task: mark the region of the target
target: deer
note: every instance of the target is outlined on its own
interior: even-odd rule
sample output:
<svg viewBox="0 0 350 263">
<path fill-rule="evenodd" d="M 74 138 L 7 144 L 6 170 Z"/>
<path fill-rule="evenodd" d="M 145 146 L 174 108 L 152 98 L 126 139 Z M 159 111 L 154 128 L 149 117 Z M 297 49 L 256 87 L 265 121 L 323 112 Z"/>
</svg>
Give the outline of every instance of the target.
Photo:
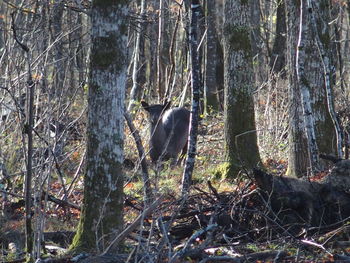
<svg viewBox="0 0 350 263">
<path fill-rule="evenodd" d="M 165 101 L 165 104 L 158 104 L 150 105 L 144 101 L 140 101 L 143 108 L 148 114 L 150 126 L 150 136 L 149 140 L 150 150 L 150 157 L 153 164 L 160 162 L 171 160 L 171 165 L 180 164 L 187 151 L 187 144 L 189 131 L 190 117 L 190 111 L 182 107 L 170 108 L 170 102 Z M 182 152 L 178 160 L 179 153 Z"/>
</svg>

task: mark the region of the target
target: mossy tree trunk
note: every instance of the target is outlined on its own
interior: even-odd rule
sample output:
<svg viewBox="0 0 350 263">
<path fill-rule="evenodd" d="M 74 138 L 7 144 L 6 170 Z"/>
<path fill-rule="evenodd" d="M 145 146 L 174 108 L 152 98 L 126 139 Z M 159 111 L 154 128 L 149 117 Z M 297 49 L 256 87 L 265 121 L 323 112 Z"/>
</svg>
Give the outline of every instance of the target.
<svg viewBox="0 0 350 263">
<path fill-rule="evenodd" d="M 260 162 L 260 158 L 257 143 L 257 138 L 255 130 L 254 101 L 253 103 L 254 75 L 252 62 L 251 29 L 250 25 L 251 17 L 251 1 L 232 1 L 226 0 L 224 8 L 224 62 L 225 74 L 224 78 L 225 96 L 225 146 L 227 161 L 226 176 L 232 178 L 236 176 L 243 166 L 250 168 L 255 166 Z"/>
<path fill-rule="evenodd" d="M 85 251 L 89 252 L 96 251 L 102 251 L 123 227 L 123 178 L 122 171 L 123 149 L 123 115 L 126 73 L 126 43 L 127 25 L 126 16 L 128 12 L 127 1 L 95 0 L 92 4 L 91 12 L 92 28 L 91 34 L 92 42 L 89 83 L 88 104 L 87 149 L 87 169 L 84 180 L 84 204 L 76 236 L 74 238 L 71 248 L 74 252 Z M 120 244 L 115 244 L 114 250 L 118 248 Z"/>
</svg>

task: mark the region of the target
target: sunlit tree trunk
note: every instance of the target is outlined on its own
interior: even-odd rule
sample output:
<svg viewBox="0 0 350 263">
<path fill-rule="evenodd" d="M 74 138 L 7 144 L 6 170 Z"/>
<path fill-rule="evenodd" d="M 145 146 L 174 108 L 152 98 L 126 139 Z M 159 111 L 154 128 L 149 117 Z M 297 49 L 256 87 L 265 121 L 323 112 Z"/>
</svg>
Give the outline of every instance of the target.
<svg viewBox="0 0 350 263">
<path fill-rule="evenodd" d="M 287 175 L 295 177 L 299 177 L 307 173 L 308 165 L 309 165 L 306 138 L 304 130 L 304 124 L 302 116 L 302 110 L 300 92 L 297 82 L 296 67 L 296 52 L 298 31 L 299 19 L 299 5 L 294 1 L 286 1 L 287 37 L 287 52 L 288 82 L 289 104 L 289 129 L 288 133 L 289 137 L 289 143 L 288 166 Z"/>
<path fill-rule="evenodd" d="M 329 62 L 327 74 L 325 72 L 325 64 L 320 55 L 320 50 L 316 41 L 318 36 L 309 30 L 311 19 L 310 12 L 306 10 L 303 26 L 308 28 L 308 32 L 304 35 L 305 41 L 303 50 L 306 54 L 305 65 L 301 68 L 305 69 L 304 73 L 305 81 L 300 82 L 302 88 L 308 86 L 308 88 L 311 113 L 307 112 L 303 115 L 312 116 L 314 124 L 315 136 L 315 141 L 320 152 L 330 154 L 337 153 L 336 148 L 336 135 L 334 125 L 328 108 L 326 88 L 326 79 L 332 78 L 331 69 L 333 67 Z M 305 95 L 305 89 L 301 90 L 296 83 L 295 58 L 296 57 L 295 48 L 296 42 L 295 37 L 299 31 L 296 25 L 300 24 L 299 17 L 299 7 L 295 2 L 287 1 L 286 5 L 288 32 L 287 36 L 288 50 L 288 57 L 290 97 L 290 129 L 289 133 L 290 139 L 289 167 L 287 173 L 292 176 L 304 176 L 314 165 L 306 161 L 308 156 L 307 151 L 308 147 L 306 138 L 308 128 L 305 125 L 304 119 L 300 119 L 301 113 L 300 99 L 303 97 L 298 98 L 300 92 Z M 329 17 L 327 1 L 322 4 L 324 10 L 319 9 L 317 13 L 322 15 L 317 24 L 319 28 L 318 32 L 322 32 L 322 39 L 326 41 L 328 54 L 329 56 L 332 52 L 332 46 L 330 42 L 329 26 L 327 21 L 330 21 Z M 324 168 L 318 160 L 318 168 Z M 334 81 L 327 81 L 331 85 Z M 314 160 L 316 157 L 316 153 L 314 153 Z"/>
<path fill-rule="evenodd" d="M 265 59 L 262 48 L 263 44 L 260 28 L 261 28 L 261 21 L 260 17 L 261 15 L 260 0 L 250 0 L 251 8 L 250 6 L 251 16 L 251 29 L 252 27 L 251 34 L 252 54 L 254 71 L 255 79 L 255 84 L 260 85 L 266 78 L 266 70 L 267 68 L 264 62 Z"/>
<path fill-rule="evenodd" d="M 260 158 L 257 143 L 257 138 L 255 128 L 254 105 L 253 101 L 254 75 L 252 61 L 251 29 L 250 25 L 251 17 L 251 1 L 234 1 L 226 0 L 224 10 L 224 56 L 225 78 L 225 139 L 226 143 L 225 147 L 228 165 L 226 171 L 228 177 L 235 177 L 242 167 L 254 167 L 260 162 Z"/>
<path fill-rule="evenodd" d="M 297 70 L 296 70 L 299 88 L 300 88 L 302 103 L 303 115 L 303 119 L 305 124 L 305 128 L 307 140 L 307 148 L 311 173 L 314 174 L 319 168 L 319 156 L 318 148 L 316 140 L 315 127 L 315 121 L 313 109 L 311 103 L 310 92 L 311 88 L 305 70 L 305 61 L 309 51 L 306 51 L 306 37 L 310 35 L 309 25 L 305 0 L 301 0 L 300 5 L 299 30 L 298 43 L 296 55 L 296 64 Z"/>
<path fill-rule="evenodd" d="M 192 98 L 190 124 L 189 132 L 187 157 L 183 174 L 182 183 L 182 196 L 187 197 L 189 193 L 189 189 L 191 184 L 193 171 L 195 162 L 198 130 L 199 118 L 200 89 L 200 70 L 201 68 L 198 56 L 198 41 L 197 37 L 198 27 L 198 15 L 200 7 L 199 0 L 191 0 L 191 7 L 189 43 L 190 48 L 189 48 L 191 60 L 191 76 Z"/>
<path fill-rule="evenodd" d="M 78 251 L 102 251 L 109 243 L 121 230 L 123 226 L 123 173 L 122 175 L 124 121 L 123 116 L 126 75 L 126 43 L 127 27 L 126 15 L 128 14 L 127 1 L 109 1 L 97 0 L 92 3 L 91 15 L 92 25 L 91 37 L 92 41 L 88 101 L 87 150 L 87 169 L 84 179 L 84 204 L 77 232 L 72 244 L 71 249 Z M 115 249 L 121 244 L 115 244 Z"/>
<path fill-rule="evenodd" d="M 159 11 L 158 32 L 157 55 L 157 75 L 158 99 L 160 102 L 163 98 L 167 89 L 166 84 L 166 80 L 168 76 L 169 53 L 168 54 L 169 48 L 168 30 L 169 20 L 169 4 L 168 0 L 159 0 Z"/>
<path fill-rule="evenodd" d="M 312 49 L 308 57 L 309 63 L 308 68 L 310 85 L 312 88 L 312 101 L 314 101 L 314 106 L 316 130 L 317 142 L 319 146 L 320 152 L 328 154 L 336 155 L 341 158 L 342 156 L 342 141 L 340 129 L 336 114 L 334 109 L 333 88 L 335 84 L 335 70 L 336 66 L 334 62 L 336 60 L 335 55 L 335 47 L 331 38 L 331 32 L 330 2 L 329 0 L 322 0 L 318 1 L 311 1 L 312 5 L 308 5 L 308 10 L 310 25 L 311 38 L 309 46 L 318 48 Z"/>
<path fill-rule="evenodd" d="M 136 40 L 134 53 L 132 78 L 133 84 L 130 94 L 130 99 L 128 107 L 128 111 L 133 115 L 133 108 L 136 102 L 140 97 L 141 90 L 145 83 L 146 66 L 144 50 L 145 35 L 146 23 L 145 18 L 146 20 L 145 14 L 146 0 L 141 0 L 140 7 L 140 12 L 138 26 L 136 30 L 137 31 L 136 36 Z"/>
</svg>

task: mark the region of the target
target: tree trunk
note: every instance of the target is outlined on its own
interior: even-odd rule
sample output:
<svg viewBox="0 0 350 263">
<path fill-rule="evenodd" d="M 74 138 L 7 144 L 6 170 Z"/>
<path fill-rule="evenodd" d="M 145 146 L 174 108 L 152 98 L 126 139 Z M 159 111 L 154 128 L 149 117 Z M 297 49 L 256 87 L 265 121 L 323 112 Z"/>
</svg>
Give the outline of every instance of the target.
<svg viewBox="0 0 350 263">
<path fill-rule="evenodd" d="M 219 106 L 217 86 L 216 67 L 218 63 L 217 50 L 217 36 L 215 28 L 216 12 L 216 6 L 215 1 L 207 0 L 206 3 L 206 25 L 207 29 L 206 36 L 205 56 L 205 60 L 204 91 L 204 105 L 206 113 L 210 113 L 211 110 L 218 110 Z"/>
<path fill-rule="evenodd" d="M 52 22 L 52 38 L 51 42 L 54 42 L 54 54 L 53 58 L 55 67 L 53 73 L 55 77 L 54 80 L 54 84 L 50 93 L 53 97 L 53 99 L 59 99 L 61 96 L 63 91 L 65 78 L 65 68 L 63 39 L 62 38 L 63 33 L 62 30 L 62 20 L 64 8 L 64 2 L 61 0 L 56 1 L 51 10 Z"/>
<path fill-rule="evenodd" d="M 304 128 L 304 124 L 302 118 L 302 110 L 299 86 L 297 85 L 296 68 L 296 51 L 299 20 L 299 7 L 295 1 L 286 1 L 287 37 L 287 55 L 288 75 L 289 111 L 289 129 L 288 133 L 289 137 L 289 150 L 287 175 L 295 177 L 299 177 L 304 175 L 307 173 L 308 165 L 308 156 Z"/>
<path fill-rule="evenodd" d="M 125 87 L 126 81 L 126 46 L 127 24 L 126 15 L 128 14 L 127 1 L 93 1 L 91 18 L 92 22 L 92 43 L 88 100 L 88 108 L 87 169 L 84 179 L 84 204 L 76 236 L 70 248 L 76 251 L 102 251 L 108 244 L 123 228 L 123 173 L 122 175 L 124 121 L 123 116 Z M 118 248 L 119 244 L 115 244 L 114 250 Z"/>
<path fill-rule="evenodd" d="M 165 87 L 167 81 L 166 81 L 168 73 L 169 56 L 168 52 L 170 47 L 169 46 L 169 41 L 168 36 L 169 32 L 167 31 L 169 22 L 168 14 L 169 10 L 169 5 L 168 0 L 159 0 L 159 17 L 158 32 L 157 55 L 157 74 L 158 80 L 157 78 L 158 84 L 157 82 L 158 90 L 158 100 L 161 101 L 163 100 L 167 87 Z"/>
<path fill-rule="evenodd" d="M 143 87 L 146 81 L 145 77 L 146 65 L 144 50 L 144 45 L 145 39 L 144 39 L 146 27 L 145 16 L 146 3 L 145 0 L 141 0 L 140 9 L 140 13 L 138 25 L 137 29 L 135 48 L 134 53 L 133 70 L 132 75 L 133 85 L 130 94 L 130 99 L 128 107 L 128 112 L 133 115 L 133 108 L 136 101 L 140 99 L 141 88 Z"/>
<path fill-rule="evenodd" d="M 197 139 L 198 130 L 199 114 L 200 92 L 200 71 L 201 67 L 199 61 L 197 47 L 198 49 L 197 31 L 198 15 L 200 7 L 199 0 L 191 0 L 191 16 L 190 29 L 189 42 L 191 61 L 191 75 L 192 97 L 192 102 L 189 132 L 188 148 L 186 162 L 183 175 L 182 182 L 182 196 L 186 197 L 189 193 L 189 188 L 191 184 L 192 174 L 194 167 L 196 153 Z"/>
<path fill-rule="evenodd" d="M 308 18 L 306 10 L 307 10 L 307 6 L 305 0 L 301 0 L 300 5 L 300 20 L 298 43 L 296 55 L 296 63 L 297 70 L 296 70 L 298 82 L 300 89 L 302 101 L 303 117 L 307 139 L 307 146 L 310 168 L 313 175 L 319 168 L 319 156 L 318 148 L 316 140 L 315 127 L 315 122 L 313 110 L 311 106 L 310 89 L 309 81 L 305 72 L 305 61 L 306 59 L 305 42 L 307 36 L 310 35 Z"/>
<path fill-rule="evenodd" d="M 262 50 L 263 43 L 260 30 L 261 26 L 261 21 L 260 17 L 261 15 L 260 0 L 250 0 L 251 6 L 250 10 L 251 12 L 251 29 L 252 27 L 251 34 L 252 53 L 254 72 L 255 78 L 255 82 L 259 87 L 263 82 L 266 78 L 266 70 L 267 68 L 264 62 L 264 56 Z"/>
<path fill-rule="evenodd" d="M 312 89 L 315 116 L 317 117 L 316 122 L 317 142 L 322 153 L 335 155 L 342 159 L 342 137 L 337 117 L 334 109 L 333 88 L 335 81 L 335 63 L 331 62 L 336 60 L 333 58 L 335 47 L 331 42 L 330 29 L 329 23 L 331 23 L 329 1 L 327 0 L 323 0 L 321 1 L 312 1 L 308 8 L 312 37 L 310 47 L 315 47 L 308 57 L 310 61 L 309 74 L 313 79 L 309 78 L 311 84 L 313 84 Z"/>
<path fill-rule="evenodd" d="M 227 171 L 227 176 L 232 178 L 236 176 L 243 167 L 255 167 L 260 161 L 255 125 L 253 94 L 254 86 L 254 75 L 252 61 L 252 55 L 250 33 L 250 26 L 251 4 L 246 1 L 229 1 L 225 1 L 224 16 L 224 57 L 225 79 L 225 144 L 226 153 L 228 164 Z"/>
<path fill-rule="evenodd" d="M 278 2 L 277 11 L 275 37 L 273 46 L 272 51 L 272 55 L 270 61 L 270 68 L 274 73 L 278 73 L 280 72 L 285 68 L 286 62 L 285 53 L 286 55 L 286 30 L 287 32 L 286 23 L 286 19 L 285 0 L 282 0 Z"/>
</svg>

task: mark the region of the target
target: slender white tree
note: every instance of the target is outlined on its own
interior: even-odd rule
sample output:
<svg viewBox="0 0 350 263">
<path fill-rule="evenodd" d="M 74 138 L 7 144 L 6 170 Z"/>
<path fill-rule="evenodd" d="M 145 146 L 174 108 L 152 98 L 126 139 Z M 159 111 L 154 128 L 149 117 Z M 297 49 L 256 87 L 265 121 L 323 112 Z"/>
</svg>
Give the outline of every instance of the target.
<svg viewBox="0 0 350 263">
<path fill-rule="evenodd" d="M 189 42 L 190 46 L 191 68 L 191 76 L 192 98 L 191 112 L 189 133 L 189 137 L 188 141 L 189 143 L 186 161 L 182 181 L 182 194 L 185 198 L 189 192 L 189 188 L 191 184 L 192 174 L 194 167 L 196 152 L 197 141 L 198 127 L 199 118 L 200 80 L 200 66 L 197 49 L 198 49 L 197 33 L 198 19 L 200 4 L 199 0 L 191 0 L 191 10 L 190 29 Z"/>
</svg>

